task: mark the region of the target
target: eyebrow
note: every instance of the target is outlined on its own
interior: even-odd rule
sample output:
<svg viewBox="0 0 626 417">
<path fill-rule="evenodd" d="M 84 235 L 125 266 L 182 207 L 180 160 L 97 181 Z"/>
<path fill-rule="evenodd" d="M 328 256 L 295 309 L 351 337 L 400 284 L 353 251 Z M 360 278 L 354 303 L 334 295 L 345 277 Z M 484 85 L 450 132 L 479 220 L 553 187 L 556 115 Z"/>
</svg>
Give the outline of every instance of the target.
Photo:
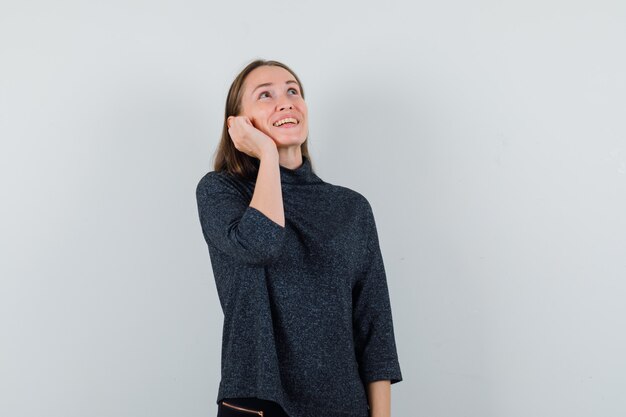
<svg viewBox="0 0 626 417">
<path fill-rule="evenodd" d="M 261 83 L 263 84 L 259 84 L 252 92 L 251 95 L 258 89 L 262 87 L 270 86 L 274 84 L 272 83 Z M 299 84 L 294 80 L 289 80 L 284 83 L 286 84 Z"/>
</svg>

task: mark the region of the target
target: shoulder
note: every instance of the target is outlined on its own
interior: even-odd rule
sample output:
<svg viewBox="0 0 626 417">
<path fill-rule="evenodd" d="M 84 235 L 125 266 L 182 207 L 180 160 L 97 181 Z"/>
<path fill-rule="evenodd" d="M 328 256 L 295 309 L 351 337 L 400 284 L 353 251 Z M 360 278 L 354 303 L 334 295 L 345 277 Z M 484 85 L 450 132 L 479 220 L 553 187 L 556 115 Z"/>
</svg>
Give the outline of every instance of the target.
<svg viewBox="0 0 626 417">
<path fill-rule="evenodd" d="M 209 189 L 213 187 L 218 186 L 222 183 L 222 173 L 215 171 L 211 171 L 206 173 L 201 177 L 197 183 L 196 189 L 197 191 Z"/>
<path fill-rule="evenodd" d="M 218 171 L 210 171 L 202 176 L 197 183 L 196 188 L 196 194 L 218 192 L 239 192 L 243 189 L 245 181 L 238 178 L 226 172 Z"/>
<path fill-rule="evenodd" d="M 353 208 L 356 214 L 370 216 L 372 215 L 372 208 L 370 202 L 362 192 L 348 187 L 332 184 L 328 184 L 331 186 L 336 198 L 340 199 L 342 203 L 344 203 Z"/>
</svg>

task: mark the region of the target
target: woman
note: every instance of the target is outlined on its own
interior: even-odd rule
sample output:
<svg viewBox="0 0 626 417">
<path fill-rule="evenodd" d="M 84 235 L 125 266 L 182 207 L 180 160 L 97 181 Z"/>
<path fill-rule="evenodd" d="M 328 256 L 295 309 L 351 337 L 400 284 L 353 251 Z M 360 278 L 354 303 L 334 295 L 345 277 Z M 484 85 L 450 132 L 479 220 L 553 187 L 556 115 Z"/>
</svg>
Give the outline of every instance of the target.
<svg viewBox="0 0 626 417">
<path fill-rule="evenodd" d="M 308 114 L 301 81 L 286 65 L 276 61 L 257 60 L 250 63 L 234 80 L 228 93 L 222 139 L 216 154 L 214 169 L 199 180 L 196 192 L 200 221 L 208 249 L 224 318 L 222 339 L 221 378 L 217 400 L 219 417 L 257 414 L 266 417 L 390 417 L 390 385 L 402 380 L 395 342 L 388 288 L 372 209 L 367 199 L 359 193 L 348 188 L 324 182 L 314 171 L 308 150 Z"/>
</svg>

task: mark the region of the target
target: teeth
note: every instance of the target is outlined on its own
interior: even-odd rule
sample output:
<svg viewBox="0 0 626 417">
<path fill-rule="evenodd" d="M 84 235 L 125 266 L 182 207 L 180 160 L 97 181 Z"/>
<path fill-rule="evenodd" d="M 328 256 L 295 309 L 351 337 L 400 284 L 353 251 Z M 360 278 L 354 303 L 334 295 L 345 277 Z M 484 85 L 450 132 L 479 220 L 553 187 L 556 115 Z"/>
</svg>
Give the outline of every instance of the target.
<svg viewBox="0 0 626 417">
<path fill-rule="evenodd" d="M 286 119 L 282 119 L 274 123 L 274 126 L 278 127 L 279 126 L 286 123 L 292 123 L 296 124 L 299 122 L 294 118 L 284 118 Z"/>
</svg>

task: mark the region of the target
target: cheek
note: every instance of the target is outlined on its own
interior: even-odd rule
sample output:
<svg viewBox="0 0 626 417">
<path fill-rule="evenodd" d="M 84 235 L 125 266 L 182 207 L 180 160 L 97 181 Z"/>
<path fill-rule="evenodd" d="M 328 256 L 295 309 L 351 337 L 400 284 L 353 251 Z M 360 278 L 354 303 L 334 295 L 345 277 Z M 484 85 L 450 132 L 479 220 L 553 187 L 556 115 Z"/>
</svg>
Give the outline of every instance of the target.
<svg viewBox="0 0 626 417">
<path fill-rule="evenodd" d="M 272 110 L 270 109 L 258 109 L 257 111 L 253 113 L 254 118 L 260 123 L 263 124 L 269 124 L 272 114 Z"/>
<path fill-rule="evenodd" d="M 308 118 L 308 109 L 305 103 L 303 102 L 304 103 L 300 105 L 300 110 L 303 114 L 305 116 Z"/>
<path fill-rule="evenodd" d="M 262 107 L 255 103 L 246 103 L 242 110 L 242 115 L 248 117 L 251 121 L 260 122 L 262 121 L 264 116 L 266 112 Z"/>
</svg>

